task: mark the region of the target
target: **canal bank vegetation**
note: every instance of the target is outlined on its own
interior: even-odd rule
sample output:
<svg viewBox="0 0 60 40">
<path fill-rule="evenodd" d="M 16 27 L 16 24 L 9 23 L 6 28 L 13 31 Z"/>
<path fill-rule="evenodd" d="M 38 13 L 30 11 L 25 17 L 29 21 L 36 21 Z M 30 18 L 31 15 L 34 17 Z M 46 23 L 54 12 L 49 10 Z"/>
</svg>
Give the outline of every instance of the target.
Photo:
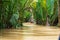
<svg viewBox="0 0 60 40">
<path fill-rule="evenodd" d="M 31 0 L 1 0 L 0 3 L 0 28 L 12 28 L 23 27 L 24 26 L 23 23 L 25 22 L 29 22 L 34 23 L 39 25 L 43 25 L 56 26 L 58 25 L 58 22 L 60 18 L 58 16 L 58 0 L 35 0 L 37 1 Z M 59 23 L 59 25 L 60 25 L 60 24 Z"/>
</svg>

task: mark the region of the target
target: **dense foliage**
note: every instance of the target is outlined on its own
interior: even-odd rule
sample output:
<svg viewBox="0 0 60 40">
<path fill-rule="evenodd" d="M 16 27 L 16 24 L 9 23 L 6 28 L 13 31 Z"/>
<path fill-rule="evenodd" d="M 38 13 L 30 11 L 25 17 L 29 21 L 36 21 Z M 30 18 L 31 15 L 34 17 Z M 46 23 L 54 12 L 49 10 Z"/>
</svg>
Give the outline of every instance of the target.
<svg viewBox="0 0 60 40">
<path fill-rule="evenodd" d="M 56 0 L 37 0 L 37 2 L 32 0 L 1 0 L 0 3 L 0 28 L 12 28 L 13 27 L 14 28 L 23 26 L 22 22 L 23 23 L 24 22 L 28 22 L 30 19 L 32 15 L 33 14 L 36 24 L 45 25 L 46 25 L 47 21 L 49 22 L 50 25 L 57 25 L 58 21 L 58 1 Z M 31 10 L 32 10 L 32 11 L 31 12 Z M 48 20 L 47 19 L 48 17 Z"/>
<path fill-rule="evenodd" d="M 24 16 L 25 8 L 29 7 L 30 5 L 29 4 L 33 1 L 31 0 L 1 0 L 0 3 L 0 11 L 1 9 L 0 14 L 0 19 L 1 17 L 0 22 L 0 28 L 11 28 L 13 25 L 14 28 L 19 27 L 24 25 L 22 24 L 24 20 Z"/>
<path fill-rule="evenodd" d="M 42 25 L 46 25 L 47 21 L 49 22 L 50 25 L 57 25 L 58 24 L 58 1 L 57 0 L 38 0 L 38 2 L 35 2 L 36 6 L 35 8 L 33 7 L 34 10 L 34 16 L 37 24 L 42 24 Z M 48 17 L 48 20 L 47 20 Z M 33 5 L 34 6 L 34 5 Z"/>
</svg>

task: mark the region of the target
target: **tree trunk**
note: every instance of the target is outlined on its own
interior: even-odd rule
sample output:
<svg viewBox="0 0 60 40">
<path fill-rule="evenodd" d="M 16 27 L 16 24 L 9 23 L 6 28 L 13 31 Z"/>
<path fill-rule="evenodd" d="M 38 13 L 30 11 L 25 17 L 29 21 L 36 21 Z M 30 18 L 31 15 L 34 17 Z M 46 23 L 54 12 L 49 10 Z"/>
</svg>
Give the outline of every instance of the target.
<svg viewBox="0 0 60 40">
<path fill-rule="evenodd" d="M 58 9 L 59 7 L 58 12 L 58 21 L 59 19 L 58 25 L 60 28 L 60 0 L 58 0 L 58 7 L 59 5 Z"/>
</svg>

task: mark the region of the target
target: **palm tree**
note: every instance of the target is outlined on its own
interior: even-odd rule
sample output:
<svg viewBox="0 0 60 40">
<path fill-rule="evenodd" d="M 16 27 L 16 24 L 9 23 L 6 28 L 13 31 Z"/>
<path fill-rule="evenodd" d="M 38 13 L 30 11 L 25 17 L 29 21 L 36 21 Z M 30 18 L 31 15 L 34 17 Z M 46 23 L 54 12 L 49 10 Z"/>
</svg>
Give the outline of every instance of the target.
<svg viewBox="0 0 60 40">
<path fill-rule="evenodd" d="M 9 27 L 9 28 L 13 26 L 13 28 L 23 26 L 23 23 L 22 25 L 23 21 L 24 13 L 26 7 L 30 7 L 29 6 L 32 1 L 33 0 L 12 0 L 14 1 L 10 0 L 0 0 L 0 27 L 4 27 L 2 28 L 7 27 L 5 28 Z"/>
</svg>

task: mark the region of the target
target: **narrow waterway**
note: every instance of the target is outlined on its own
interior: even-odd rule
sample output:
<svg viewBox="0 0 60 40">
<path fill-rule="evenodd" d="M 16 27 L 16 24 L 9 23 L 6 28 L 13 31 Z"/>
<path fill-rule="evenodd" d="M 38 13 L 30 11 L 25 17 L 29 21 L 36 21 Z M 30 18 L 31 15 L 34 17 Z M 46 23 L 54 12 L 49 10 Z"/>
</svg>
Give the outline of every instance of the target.
<svg viewBox="0 0 60 40">
<path fill-rule="evenodd" d="M 23 29 L 17 28 L 19 29 L 4 29 L 0 30 L 0 40 L 58 40 L 58 39 L 60 28 L 51 26 L 51 28 L 49 25 L 49 27 L 38 25 L 37 25 L 30 23 L 24 23 L 24 27 L 25 26 Z"/>
</svg>

